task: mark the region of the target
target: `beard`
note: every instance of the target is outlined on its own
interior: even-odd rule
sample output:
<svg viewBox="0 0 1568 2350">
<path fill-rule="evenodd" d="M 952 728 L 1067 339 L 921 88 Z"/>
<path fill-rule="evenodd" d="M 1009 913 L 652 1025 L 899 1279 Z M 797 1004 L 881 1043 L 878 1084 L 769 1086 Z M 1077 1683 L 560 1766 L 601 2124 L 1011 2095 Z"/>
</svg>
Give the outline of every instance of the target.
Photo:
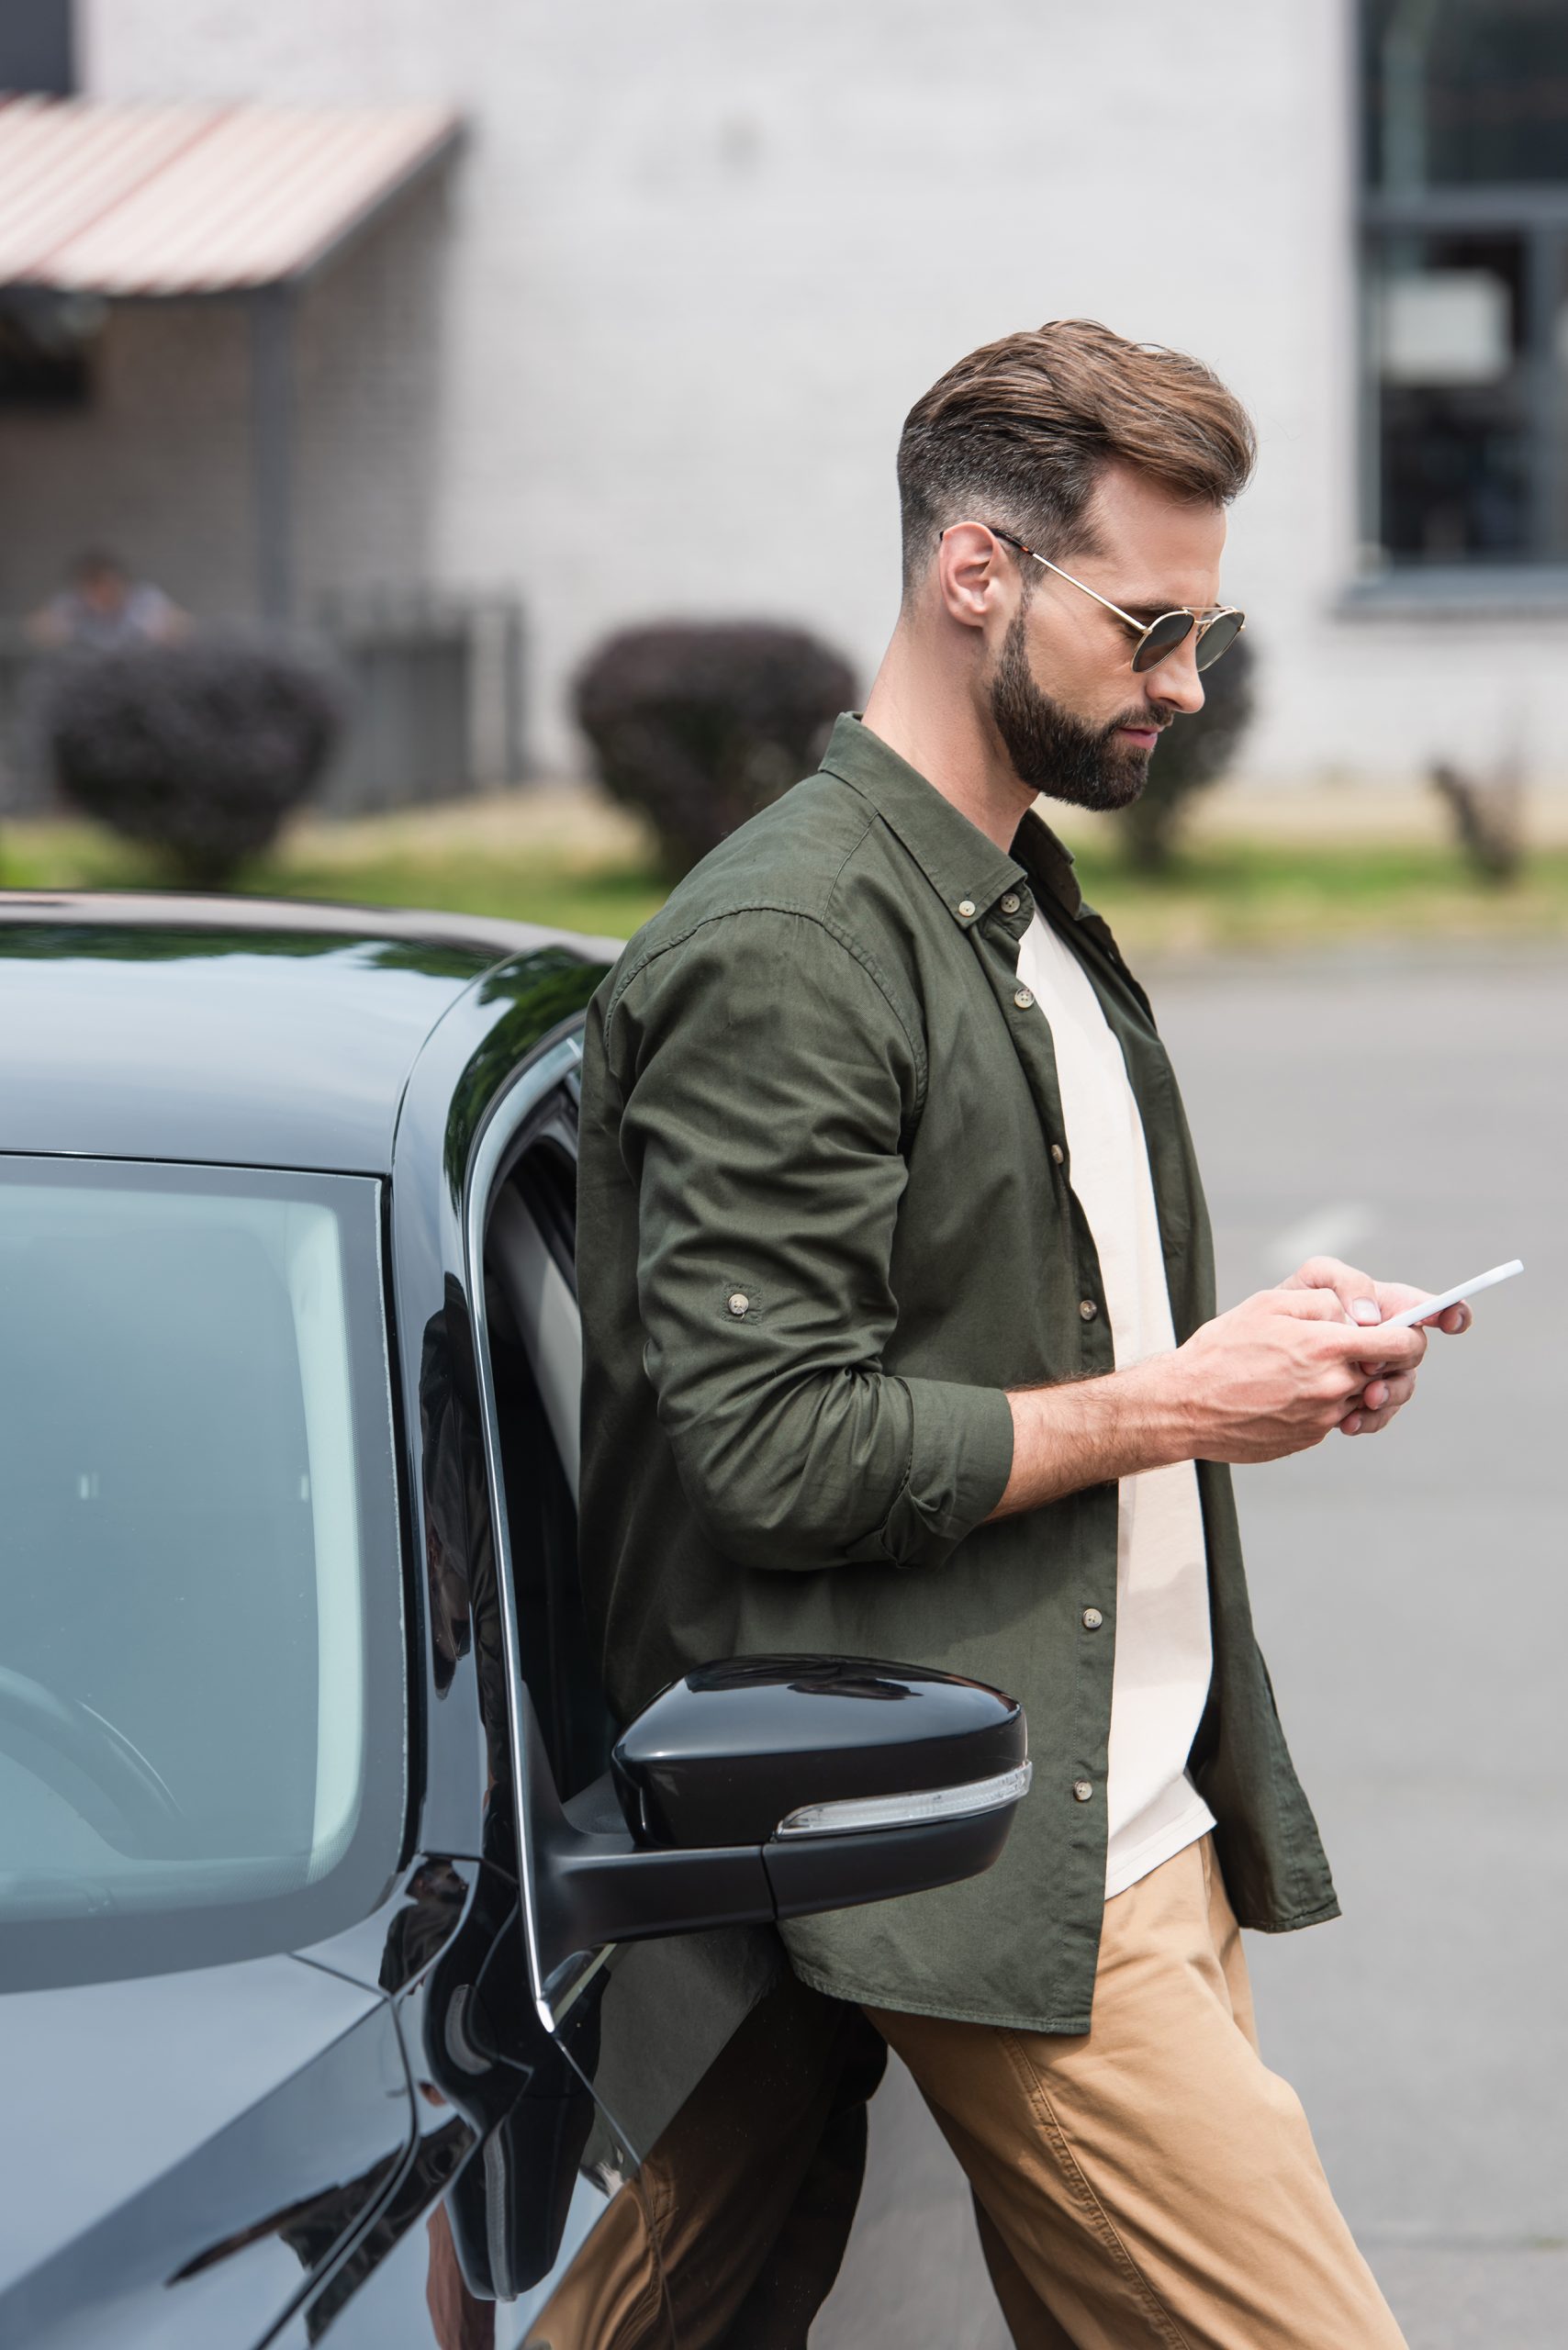
<svg viewBox="0 0 1568 2350">
<path fill-rule="evenodd" d="M 1089 726 L 1038 688 L 1028 660 L 1023 608 L 1011 621 L 990 689 L 991 713 L 1016 775 L 1027 789 L 1088 810 L 1105 811 L 1125 809 L 1137 798 L 1147 780 L 1150 750 L 1116 743 L 1117 729 L 1126 725 L 1146 728 L 1170 722 L 1153 717 L 1147 704 L 1122 713 L 1104 726 Z"/>
</svg>

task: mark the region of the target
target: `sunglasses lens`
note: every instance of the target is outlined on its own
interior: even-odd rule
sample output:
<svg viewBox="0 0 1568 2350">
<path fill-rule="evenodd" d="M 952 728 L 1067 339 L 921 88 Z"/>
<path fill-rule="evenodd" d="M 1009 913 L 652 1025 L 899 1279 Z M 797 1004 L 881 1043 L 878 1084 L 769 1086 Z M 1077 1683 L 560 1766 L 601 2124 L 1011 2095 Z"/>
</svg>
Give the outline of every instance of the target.
<svg viewBox="0 0 1568 2350">
<path fill-rule="evenodd" d="M 1201 671 L 1210 668 L 1234 643 L 1243 625 L 1243 616 L 1238 613 L 1226 613 L 1215 618 L 1201 638 L 1195 653 L 1196 666 Z"/>
<path fill-rule="evenodd" d="M 1153 623 L 1134 655 L 1132 666 L 1135 672 L 1145 672 L 1155 666 L 1184 642 L 1195 623 L 1190 613 L 1177 611 L 1164 615 Z"/>
</svg>

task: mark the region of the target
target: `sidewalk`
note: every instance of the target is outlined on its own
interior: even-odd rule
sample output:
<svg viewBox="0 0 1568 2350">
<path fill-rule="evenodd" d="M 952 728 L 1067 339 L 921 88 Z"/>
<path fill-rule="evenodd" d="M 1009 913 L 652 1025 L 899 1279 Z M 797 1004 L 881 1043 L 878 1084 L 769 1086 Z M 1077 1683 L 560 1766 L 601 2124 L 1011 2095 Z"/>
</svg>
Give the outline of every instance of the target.
<svg viewBox="0 0 1568 2350">
<path fill-rule="evenodd" d="M 330 821 L 307 816 L 290 835 L 316 861 L 354 863 L 372 835 L 381 848 L 414 851 L 427 845 L 517 848 L 531 845 L 588 864 L 636 858 L 645 852 L 644 837 L 635 816 L 609 800 L 592 781 L 554 778 L 536 784 L 370 818 Z M 1252 840 L 1274 845 L 1393 844 L 1448 845 L 1453 837 L 1450 813 L 1431 789 L 1360 785 L 1266 786 L 1240 781 L 1219 785 L 1195 801 L 1185 837 L 1194 847 L 1206 841 Z M 1540 790 L 1526 799 L 1526 840 L 1532 846 L 1568 846 L 1568 790 Z M 1070 845 L 1090 847 L 1114 834 L 1114 821 L 1047 801 L 1041 811 Z"/>
</svg>

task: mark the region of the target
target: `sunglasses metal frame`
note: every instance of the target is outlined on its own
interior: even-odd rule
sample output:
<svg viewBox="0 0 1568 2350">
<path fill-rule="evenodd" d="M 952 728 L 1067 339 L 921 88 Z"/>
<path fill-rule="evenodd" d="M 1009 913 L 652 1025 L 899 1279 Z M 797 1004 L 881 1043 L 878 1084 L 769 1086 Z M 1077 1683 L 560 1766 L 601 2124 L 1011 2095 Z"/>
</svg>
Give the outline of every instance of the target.
<svg viewBox="0 0 1568 2350">
<path fill-rule="evenodd" d="M 1138 656 L 1155 630 L 1170 618 L 1182 617 L 1189 621 L 1189 629 L 1168 648 L 1172 653 L 1195 629 L 1194 661 L 1199 669 L 1215 665 L 1243 631 L 1246 614 L 1238 608 L 1221 606 L 1204 613 L 1188 607 L 1172 608 L 1146 624 L 1033 549 L 1012 533 L 990 523 L 982 525 L 994 535 L 1094 599 L 1119 619 L 1137 637 L 1131 665 L 1140 675 Z M 1236 629 L 1206 664 L 1197 657 L 1204 636 L 1216 621 L 1226 618 L 1236 620 Z"/>
</svg>

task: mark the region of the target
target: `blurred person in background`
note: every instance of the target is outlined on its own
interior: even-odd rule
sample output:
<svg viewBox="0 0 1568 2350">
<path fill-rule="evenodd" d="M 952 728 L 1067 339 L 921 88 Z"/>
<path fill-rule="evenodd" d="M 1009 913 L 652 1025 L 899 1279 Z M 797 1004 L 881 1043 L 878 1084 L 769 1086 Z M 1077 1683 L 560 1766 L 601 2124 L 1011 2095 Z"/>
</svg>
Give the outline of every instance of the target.
<svg viewBox="0 0 1568 2350">
<path fill-rule="evenodd" d="M 1015 2342 L 1042 2349 L 1398 2350 L 1401 2334 L 1332 2197 L 1297 2098 L 1260 2061 L 1238 1925 L 1283 1931 L 1336 1916 L 1335 1890 L 1253 1634 L 1228 1467 L 1381 1431 L 1410 1399 L 1426 1331 L 1368 1328 L 1427 1294 L 1326 1259 L 1216 1315 L 1211 1240 L 1190 1134 L 1148 1005 L 1034 800 L 1115 809 L 1137 798 L 1165 729 L 1203 706 L 1202 675 L 1242 625 L 1219 595 L 1226 508 L 1250 475 L 1254 435 L 1238 400 L 1199 361 L 1070 320 L 1008 337 L 959 361 L 911 411 L 900 447 L 904 601 L 863 717 L 840 719 L 820 769 L 705 858 L 626 949 L 589 1011 L 583 1076 L 579 1277 L 585 1340 L 581 1553 L 613 1708 L 628 1719 L 669 1680 L 714 1658 L 777 1651 L 912 1659 L 997 1684 L 1025 1705 L 1035 1777 L 1000 1862 L 970 1883 L 786 1925 L 795 1972 L 812 1988 L 859 2007 L 907 2065 L 971 2182 L 985 2255 Z M 720 2234 L 745 2225 L 717 2180 L 691 2178 Z"/>
<path fill-rule="evenodd" d="M 95 547 L 79 554 L 70 567 L 65 587 L 29 618 L 26 626 L 31 642 L 44 649 L 118 650 L 140 643 L 169 643 L 189 632 L 189 618 L 164 592 L 150 581 L 133 577 L 115 554 Z"/>
</svg>

